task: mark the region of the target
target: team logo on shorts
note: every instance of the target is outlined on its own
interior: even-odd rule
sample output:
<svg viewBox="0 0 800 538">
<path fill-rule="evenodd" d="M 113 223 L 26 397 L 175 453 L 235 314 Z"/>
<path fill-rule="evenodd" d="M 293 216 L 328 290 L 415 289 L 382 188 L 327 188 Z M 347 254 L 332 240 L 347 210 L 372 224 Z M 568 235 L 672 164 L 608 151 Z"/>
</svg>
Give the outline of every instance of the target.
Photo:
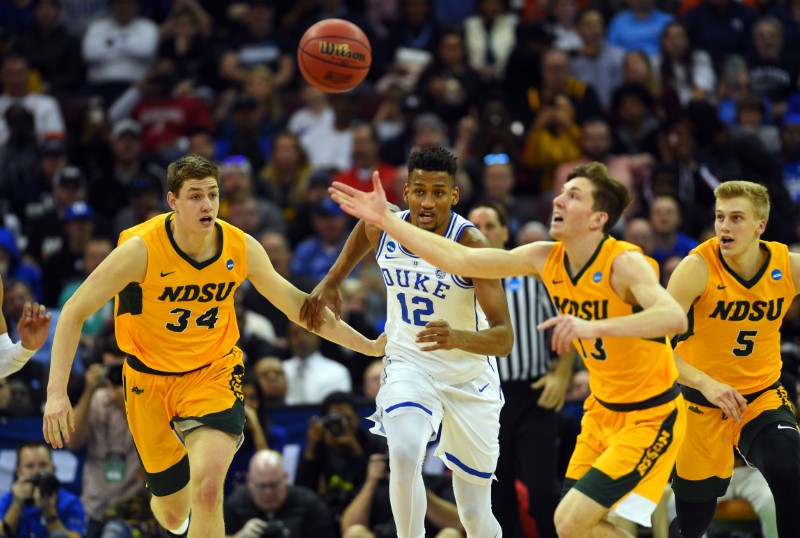
<svg viewBox="0 0 800 538">
<path fill-rule="evenodd" d="M 773 280 L 780 280 L 782 277 L 782 272 L 778 269 L 776 269 L 771 272 L 771 276 Z"/>
<path fill-rule="evenodd" d="M 244 367 L 241 365 L 237 365 L 233 368 L 231 376 L 230 387 L 236 398 L 243 402 L 244 402 L 244 397 L 242 387 L 242 382 L 245 371 Z"/>
<path fill-rule="evenodd" d="M 387 252 L 392 253 L 396 250 L 396 245 L 393 241 L 389 241 L 386 245 L 386 248 Z"/>
<path fill-rule="evenodd" d="M 226 266 L 228 270 L 232 270 L 234 266 L 234 262 L 232 259 L 228 259 L 226 263 Z"/>
<path fill-rule="evenodd" d="M 442 280 L 445 278 L 446 274 L 443 270 L 439 269 L 437 269 L 435 273 L 435 275 L 437 279 Z"/>
<path fill-rule="evenodd" d="M 599 271 L 595 273 L 592 278 L 594 283 L 599 283 L 602 277 L 602 272 Z"/>
<path fill-rule="evenodd" d="M 666 429 L 661 429 L 655 442 L 645 450 L 639 463 L 636 468 L 637 471 L 641 477 L 644 477 L 650 470 L 657 460 L 666 450 L 670 445 L 672 441 L 672 433 Z"/>
</svg>

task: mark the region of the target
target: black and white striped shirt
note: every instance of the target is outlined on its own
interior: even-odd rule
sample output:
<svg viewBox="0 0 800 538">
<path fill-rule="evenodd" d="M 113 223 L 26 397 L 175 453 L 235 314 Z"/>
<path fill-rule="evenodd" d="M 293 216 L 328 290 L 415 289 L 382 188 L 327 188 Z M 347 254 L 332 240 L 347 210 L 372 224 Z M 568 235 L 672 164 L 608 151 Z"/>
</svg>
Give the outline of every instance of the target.
<svg viewBox="0 0 800 538">
<path fill-rule="evenodd" d="M 537 325 L 550 318 L 557 315 L 557 311 L 543 283 L 532 276 L 503 278 L 502 282 L 506 295 L 515 338 L 514 347 L 508 357 L 498 357 L 498 368 L 501 382 L 525 382 L 532 381 L 546 374 L 549 370 L 554 357 L 549 345 L 549 334 L 537 330 Z"/>
</svg>

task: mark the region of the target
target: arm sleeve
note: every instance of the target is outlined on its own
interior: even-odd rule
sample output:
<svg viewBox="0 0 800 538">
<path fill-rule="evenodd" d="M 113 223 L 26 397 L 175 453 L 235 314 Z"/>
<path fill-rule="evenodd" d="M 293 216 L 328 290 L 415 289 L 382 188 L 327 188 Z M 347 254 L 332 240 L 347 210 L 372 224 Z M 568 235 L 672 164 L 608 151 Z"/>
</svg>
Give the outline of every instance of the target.
<svg viewBox="0 0 800 538">
<path fill-rule="evenodd" d="M 21 369 L 34 354 L 36 350 L 28 350 L 23 347 L 20 340 L 13 344 L 7 333 L 3 333 L 0 337 L 0 377 L 5 377 L 12 374 Z"/>
</svg>

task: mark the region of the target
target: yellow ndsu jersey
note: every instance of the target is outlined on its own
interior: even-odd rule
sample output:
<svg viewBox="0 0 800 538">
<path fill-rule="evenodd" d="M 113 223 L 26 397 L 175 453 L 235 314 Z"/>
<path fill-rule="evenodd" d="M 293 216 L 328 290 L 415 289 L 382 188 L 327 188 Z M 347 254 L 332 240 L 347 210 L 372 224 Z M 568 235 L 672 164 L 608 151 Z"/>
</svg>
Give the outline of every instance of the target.
<svg viewBox="0 0 800 538">
<path fill-rule="evenodd" d="M 234 309 L 234 292 L 246 277 L 247 269 L 245 234 L 241 230 L 217 219 L 218 254 L 209 260 L 197 262 L 180 250 L 172 234 L 170 223 L 173 213 L 160 215 L 120 233 L 119 245 L 134 236 L 142 237 L 146 246 L 148 258 L 145 278 L 142 283 L 131 283 L 116 296 L 115 313 L 115 328 L 118 345 L 126 353 L 138 359 L 145 367 L 160 372 L 182 373 L 201 368 L 229 353 L 240 337 Z"/>
<path fill-rule="evenodd" d="M 750 281 L 745 281 L 729 268 L 720 254 L 718 238 L 711 238 L 690 252 L 703 258 L 709 269 L 708 282 L 702 295 L 696 300 L 689 313 L 689 331 L 681 336 L 675 350 L 680 357 L 718 381 L 729 384 L 743 394 L 750 394 L 770 386 L 779 379 L 782 363 L 780 353 L 780 328 L 783 318 L 796 294 L 787 246 L 781 243 L 761 241 L 759 246 L 769 254 L 764 265 Z"/>
<path fill-rule="evenodd" d="M 617 404 L 632 404 L 650 399 L 669 391 L 675 384 L 678 374 L 671 349 L 665 334 L 663 338 L 653 339 L 626 337 L 606 337 L 594 339 L 574 339 L 574 346 L 583 359 L 589 373 L 591 393 L 601 402 Z M 640 309 L 617 296 L 610 284 L 612 263 L 617 256 L 628 250 L 642 251 L 639 247 L 607 236 L 599 245 L 594 255 L 573 279 L 567 270 L 565 262 L 566 253 L 560 241 L 555 243 L 546 261 L 542 274 L 542 278 L 559 312 L 588 320 L 604 319 L 629 315 Z M 648 258 L 649 262 L 655 266 L 655 261 Z"/>
</svg>

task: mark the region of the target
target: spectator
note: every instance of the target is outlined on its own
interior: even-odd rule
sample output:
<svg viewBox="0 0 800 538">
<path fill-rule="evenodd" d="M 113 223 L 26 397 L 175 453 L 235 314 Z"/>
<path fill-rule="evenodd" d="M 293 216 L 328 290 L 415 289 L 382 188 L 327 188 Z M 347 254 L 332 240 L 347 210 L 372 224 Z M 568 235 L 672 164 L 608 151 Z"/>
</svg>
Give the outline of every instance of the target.
<svg viewBox="0 0 800 538">
<path fill-rule="evenodd" d="M 125 355 L 117 346 L 114 335 L 111 331 L 99 344 L 99 362 L 93 364 L 86 370 L 84 390 L 74 409 L 74 430 L 67 445 L 70 450 L 77 451 L 86 447 L 86 458 L 83 468 L 81 500 L 89 519 L 86 538 L 98 538 L 103 527 L 106 510 L 114 503 L 142 490 L 144 485 L 137 476 L 140 468 L 140 462 L 126 421 L 123 370 Z"/>
<path fill-rule="evenodd" d="M 507 2 L 503 0 L 478 0 L 477 5 L 477 13 L 466 18 L 464 22 L 464 39 L 468 65 L 481 76 L 485 83 L 495 83 L 502 80 L 510 54 L 516 43 L 516 29 L 518 22 L 517 15 L 509 11 Z"/>
<path fill-rule="evenodd" d="M 346 240 L 349 229 L 349 218 L 334 201 L 329 198 L 325 198 L 312 209 L 312 222 L 314 229 L 314 235 L 303 241 L 298 245 L 291 263 L 291 269 L 293 276 L 299 283 L 301 289 L 311 289 L 327 274 L 340 252 Z"/>
<path fill-rule="evenodd" d="M 237 301 L 235 307 L 237 322 L 239 327 L 240 337 L 236 345 L 243 351 L 243 361 L 246 367 L 250 367 L 257 358 L 262 356 L 275 354 L 277 350 L 267 338 L 265 338 L 251 327 L 249 322 L 252 316 L 262 317 L 247 311 L 241 301 Z M 268 325 L 269 329 L 274 337 L 274 330 Z M 268 320 L 261 318 L 265 323 L 269 324 Z M 242 295 L 237 295 L 237 299 L 241 296 Z"/>
<path fill-rule="evenodd" d="M 371 434 L 361 425 L 356 406 L 356 398 L 352 393 L 334 392 L 325 397 L 321 404 L 321 417 L 312 417 L 308 425 L 306 448 L 298 465 L 295 483 L 316 491 L 324 500 L 337 522 L 342 513 L 365 481 L 367 465 L 372 454 L 385 454 L 387 449 L 385 440 Z"/>
<path fill-rule="evenodd" d="M 374 402 L 382 383 L 383 371 L 383 361 L 379 359 L 370 363 L 364 372 L 363 379 L 363 387 L 362 392 L 364 397 L 373 402 Z"/>
<path fill-rule="evenodd" d="M 28 62 L 23 56 L 13 53 L 5 55 L 2 64 L 2 83 L 4 92 L 0 97 L 0 117 L 5 117 L 0 122 L 0 144 L 4 144 L 10 140 L 10 128 L 8 120 L 5 116 L 10 107 L 15 104 L 19 104 L 33 115 L 34 127 L 37 141 L 41 142 L 48 136 L 58 136 L 62 138 L 65 136 L 65 124 L 58 101 L 51 96 L 32 91 L 30 85 L 30 68 Z"/>
<path fill-rule="evenodd" d="M 330 95 L 331 106 L 334 110 L 335 118 L 332 125 L 320 124 L 311 129 L 307 130 L 304 136 L 299 139 L 308 156 L 310 165 L 314 169 L 325 169 L 329 168 L 338 171 L 346 170 L 352 166 L 352 134 L 356 102 L 358 98 L 357 91 L 351 90 L 347 92 Z"/>
<path fill-rule="evenodd" d="M 654 100 L 657 117 L 663 120 L 677 117 L 682 110 L 677 90 L 669 85 L 661 85 L 657 75 L 653 70 L 651 61 L 645 53 L 639 50 L 627 52 L 623 63 L 623 76 L 622 85 L 637 84 L 645 87 Z M 612 109 L 614 96 L 619 87 L 612 94 Z"/>
<path fill-rule="evenodd" d="M 516 185 L 516 175 L 509 156 L 505 154 L 499 153 L 485 155 L 483 159 L 482 182 L 482 195 L 479 201 L 498 203 L 504 208 L 508 216 L 509 233 L 513 237 L 524 223 L 530 220 L 534 220 L 540 215 L 536 204 L 522 196 L 513 195 Z"/>
<path fill-rule="evenodd" d="M 109 0 L 108 5 L 111 15 L 94 21 L 90 23 L 83 38 L 82 48 L 83 58 L 87 66 L 87 86 L 84 91 L 90 95 L 100 95 L 110 102 L 124 92 L 129 85 L 137 83 L 144 78 L 156 57 L 159 37 L 157 24 L 148 19 L 137 15 L 138 3 L 134 0 Z"/>
<path fill-rule="evenodd" d="M 38 200 L 27 205 L 25 210 L 26 222 L 25 233 L 27 240 L 26 252 L 40 265 L 61 248 L 64 242 L 64 235 L 62 224 L 67 210 L 73 203 L 87 199 L 87 184 L 85 176 L 78 167 L 66 165 L 63 140 L 47 140 L 42 147 L 42 155 L 40 159 L 41 178 L 49 187 Z"/>
<path fill-rule="evenodd" d="M 195 88 L 211 86 L 216 80 L 216 71 L 212 60 L 213 56 L 209 39 L 213 30 L 213 20 L 203 8 L 200 2 L 195 1 L 173 2 L 173 8 L 169 16 L 162 24 L 160 29 L 161 39 L 158 51 L 158 58 L 169 60 L 175 68 L 175 75 L 178 82 L 189 83 Z"/>
<path fill-rule="evenodd" d="M 361 123 L 354 126 L 353 130 L 352 153 L 353 166 L 349 170 L 338 173 L 333 179 L 357 189 L 368 191 L 372 190 L 372 174 L 378 172 L 384 189 L 387 193 L 387 200 L 396 205 L 400 205 L 402 196 L 402 185 L 396 181 L 396 168 L 379 159 L 378 150 L 379 140 L 374 126 L 369 123 Z"/>
<path fill-rule="evenodd" d="M 14 49 L 28 61 L 29 65 L 42 76 L 42 91 L 58 98 L 68 97 L 82 85 L 84 78 L 84 68 L 78 39 L 70 33 L 60 20 L 61 10 L 61 0 L 37 0 L 34 4 L 34 25 L 29 31 L 19 35 L 14 44 Z"/>
<path fill-rule="evenodd" d="M 302 486 L 290 485 L 280 453 L 270 450 L 262 450 L 254 454 L 250 461 L 246 485 L 240 485 L 224 501 L 225 536 L 231 538 L 247 538 L 255 536 L 265 536 L 268 531 L 277 536 L 288 536 L 324 538 L 334 538 L 335 534 L 331 517 L 323 501 L 312 491 Z"/>
<path fill-rule="evenodd" d="M 783 180 L 787 190 L 791 198 L 796 204 L 800 204 L 800 114 L 791 113 L 784 116 L 780 133 L 781 147 L 781 158 L 783 166 Z"/>
<path fill-rule="evenodd" d="M 43 300 L 45 304 L 56 305 L 60 294 L 65 285 L 73 280 L 83 276 L 83 270 L 84 252 L 89 241 L 94 235 L 96 227 L 94 222 L 95 214 L 92 208 L 83 201 L 78 201 L 69 206 L 64 216 L 64 224 L 65 240 L 61 248 L 49 257 L 43 268 Z"/>
<path fill-rule="evenodd" d="M 645 255 L 652 257 L 655 247 L 655 234 L 653 226 L 650 221 L 644 218 L 635 218 L 628 221 L 625 226 L 625 230 L 623 235 L 623 239 L 640 247 Z"/>
<path fill-rule="evenodd" d="M 352 385 L 349 372 L 344 366 L 324 356 L 319 351 L 320 337 L 301 326 L 293 323 L 288 327 L 288 341 L 292 356 L 284 364 L 287 386 L 287 396 L 286 401 L 287 405 L 314 404 L 322 402 L 325 397 L 336 391 L 351 392 Z"/>
<path fill-rule="evenodd" d="M 651 256 L 661 265 L 669 257 L 675 255 L 686 257 L 690 251 L 699 244 L 696 240 L 679 231 L 681 224 L 681 209 L 677 200 L 669 196 L 658 196 L 652 202 L 650 208 L 650 220 L 654 236 L 654 243 Z"/>
<path fill-rule="evenodd" d="M 768 122 L 777 121 L 784 115 L 787 109 L 787 101 L 797 88 L 797 79 L 800 72 L 800 62 L 798 62 L 797 52 L 784 49 L 783 28 L 779 20 L 773 17 L 763 17 L 755 22 L 752 29 L 754 50 L 748 61 L 750 78 L 753 90 L 760 96 L 767 99 L 770 104 L 772 117 L 766 118 Z"/>
<path fill-rule="evenodd" d="M 344 512 L 340 524 L 343 538 L 382 538 L 396 535 L 397 531 L 390 505 L 388 481 L 389 468 L 387 454 L 372 454 L 368 462 L 366 481 Z M 438 538 L 458 538 L 463 536 L 463 529 L 459 520 L 451 478 L 441 475 L 422 474 L 422 478 L 425 485 L 426 504 L 425 535 Z"/>
<path fill-rule="evenodd" d="M 300 96 L 303 106 L 293 112 L 289 118 L 287 125 L 287 130 L 298 137 L 302 137 L 307 131 L 315 126 L 320 124 L 332 126 L 334 121 L 334 112 L 331 107 L 326 93 L 303 80 L 300 83 Z"/>
<path fill-rule="evenodd" d="M 6 228 L 0 226 L 0 278 L 6 282 L 16 281 L 21 282 L 29 289 L 32 290 L 33 296 L 39 301 L 42 296 L 42 272 L 35 266 L 25 261 L 17 246 L 17 241 L 12 232 Z"/>
<path fill-rule="evenodd" d="M 275 76 L 275 86 L 280 89 L 288 85 L 293 79 L 295 72 L 292 49 L 287 38 L 282 31 L 276 28 L 274 3 L 263 0 L 253 0 L 248 3 L 246 16 L 242 20 L 245 28 L 232 37 L 221 57 L 219 65 L 219 75 L 227 84 L 243 84 L 246 80 L 248 71 L 258 65 L 267 66 Z"/>
<path fill-rule="evenodd" d="M 756 12 L 749 6 L 741 2 L 733 0 L 703 0 L 700 4 L 686 12 L 683 17 L 683 21 L 687 28 L 690 40 L 694 46 L 707 52 L 711 57 L 715 67 L 721 66 L 726 57 L 733 54 L 744 55 L 748 50 L 750 43 L 751 27 L 756 17 Z"/>
<path fill-rule="evenodd" d="M 596 91 L 598 99 L 604 109 L 610 109 L 612 90 L 620 85 L 622 80 L 625 52 L 622 48 L 607 42 L 605 38 L 605 19 L 598 9 L 587 9 L 579 14 L 577 28 L 582 44 L 575 52 L 570 62 L 570 72 L 572 76 L 592 87 Z"/>
<path fill-rule="evenodd" d="M 67 301 L 82 283 L 113 250 L 113 243 L 107 238 L 94 237 L 88 240 L 85 246 L 83 255 L 82 272 L 80 277 L 66 283 L 59 294 L 57 306 L 59 310 L 63 308 Z M 88 349 L 94 348 L 95 339 L 101 332 L 113 319 L 113 302 L 109 302 L 85 321 L 81 330 L 81 344 Z"/>
<path fill-rule="evenodd" d="M 133 182 L 147 176 L 148 180 L 160 183 L 162 192 L 166 192 L 166 173 L 164 169 L 144 156 L 142 150 L 142 129 L 139 123 L 129 118 L 115 122 L 111 131 L 111 146 L 112 158 L 107 168 L 97 168 L 93 176 L 89 176 L 89 203 L 94 210 L 107 219 L 114 219 L 118 210 L 127 204 L 128 186 Z"/>
<path fill-rule="evenodd" d="M 397 71 L 403 88 L 410 91 L 416 83 L 419 74 L 425 66 L 433 57 L 439 44 L 442 32 L 442 27 L 434 16 L 433 9 L 435 3 L 431 0 L 407 0 L 401 3 L 401 9 L 399 19 L 390 25 L 386 49 L 386 56 L 383 61 L 384 65 L 390 63 L 389 72 Z"/>
<path fill-rule="evenodd" d="M 285 406 L 286 401 L 287 389 L 287 383 L 286 374 L 281 360 L 277 357 L 265 356 L 257 359 L 252 368 L 262 396 L 262 402 L 267 409 Z"/>
<path fill-rule="evenodd" d="M 718 83 L 717 94 L 717 108 L 719 117 L 726 125 L 735 125 L 738 102 L 746 95 L 753 92 L 748 67 L 744 58 L 738 55 L 729 55 L 724 61 Z M 771 117 L 770 102 L 762 98 L 765 108 L 765 117 Z"/>
<path fill-rule="evenodd" d="M 188 135 L 188 148 L 186 154 L 195 154 L 203 157 L 212 162 L 215 160 L 216 150 L 213 137 L 210 131 L 204 130 L 198 130 Z"/>
<path fill-rule="evenodd" d="M 737 103 L 736 118 L 736 122 L 733 128 L 734 132 L 745 132 L 753 134 L 759 138 L 765 148 L 770 154 L 777 155 L 780 151 L 780 137 L 778 127 L 770 123 L 766 117 L 766 108 L 764 103 L 764 99 L 754 93 L 749 93 L 742 96 Z"/>
<path fill-rule="evenodd" d="M 614 92 L 612 99 L 611 121 L 614 142 L 611 153 L 629 155 L 634 155 L 645 153 L 652 155 L 658 155 L 659 149 L 658 141 L 660 125 L 656 110 L 656 104 L 652 94 L 643 86 L 639 84 L 624 84 Z"/>
<path fill-rule="evenodd" d="M 162 185 L 158 178 L 150 174 L 145 174 L 132 180 L 127 187 L 126 206 L 118 208 L 112 226 L 112 237 L 116 238 L 124 230 L 146 221 L 154 213 L 159 213 L 167 211 L 168 207 L 165 202 L 166 198 L 162 190 Z"/>
<path fill-rule="evenodd" d="M 636 50 L 641 50 L 649 56 L 655 56 L 659 51 L 659 39 L 665 26 L 673 20 L 673 16 L 655 8 L 655 0 L 628 0 L 629 9 L 619 11 L 611 18 L 608 31 L 608 42 L 629 51 Z"/>
<path fill-rule="evenodd" d="M 660 53 L 653 57 L 653 69 L 659 73 L 662 86 L 669 85 L 676 89 L 681 105 L 685 106 L 690 100 L 701 99 L 713 100 L 716 83 L 716 77 L 710 56 L 704 51 L 693 47 L 691 43 L 685 26 L 679 22 L 672 22 L 665 26 L 660 38 Z"/>
<path fill-rule="evenodd" d="M 80 538 L 86 534 L 84 510 L 78 497 L 61 487 L 56 477 L 50 448 L 41 442 L 34 441 L 20 444 L 16 452 L 16 479 L 10 491 L 0 497 L 0 511 L 3 527 L 8 529 L 12 536 L 43 538 L 59 536 L 65 536 L 69 538 Z"/>
<path fill-rule="evenodd" d="M 564 51 L 571 54 L 582 47 L 582 41 L 576 26 L 578 10 L 578 1 L 574 0 L 550 0 L 550 11 L 552 15 L 552 23 L 550 29 L 554 36 L 553 47 Z"/>
<path fill-rule="evenodd" d="M 253 174 L 253 168 L 249 160 L 241 154 L 225 158 L 220 165 L 220 187 L 222 195 L 220 203 L 219 218 L 228 219 L 231 214 L 230 205 L 251 198 L 256 201 L 258 219 L 257 230 L 266 229 L 281 232 L 285 231 L 285 223 L 281 212 L 274 202 L 259 198 L 255 198 L 255 188 Z"/>
<path fill-rule="evenodd" d="M 285 220 L 288 224 L 292 224 L 297 216 L 296 211 L 304 200 L 309 184 L 309 177 L 311 173 L 307 154 L 301 144 L 297 135 L 290 132 L 281 132 L 276 135 L 273 142 L 269 160 L 266 165 L 261 171 L 255 187 L 256 191 L 274 202 L 282 209 Z"/>
</svg>

